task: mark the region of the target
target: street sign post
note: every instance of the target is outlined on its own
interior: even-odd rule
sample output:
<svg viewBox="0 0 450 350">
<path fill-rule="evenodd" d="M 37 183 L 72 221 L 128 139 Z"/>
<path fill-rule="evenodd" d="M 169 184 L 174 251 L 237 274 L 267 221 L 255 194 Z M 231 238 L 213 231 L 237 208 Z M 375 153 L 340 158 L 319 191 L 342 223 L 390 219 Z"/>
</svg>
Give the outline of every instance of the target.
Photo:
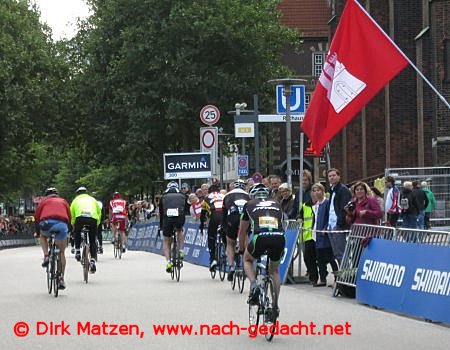
<svg viewBox="0 0 450 350">
<path fill-rule="evenodd" d="M 200 114 L 200 118 L 203 123 L 210 126 L 215 124 L 219 121 L 220 117 L 220 112 L 218 108 L 216 106 L 212 105 L 206 105 L 201 109 Z"/>
<path fill-rule="evenodd" d="M 237 158 L 238 167 L 237 168 L 238 172 L 238 176 L 248 176 L 249 172 L 249 168 L 248 155 L 238 155 Z"/>
<path fill-rule="evenodd" d="M 305 114 L 305 85 L 291 85 L 292 93 L 289 98 L 290 114 Z M 277 85 L 276 89 L 277 105 L 277 114 L 286 114 L 286 109 L 287 103 L 286 98 L 284 95 L 284 85 Z"/>
<path fill-rule="evenodd" d="M 211 152 L 211 170 L 214 175 L 216 175 L 216 168 L 218 152 L 218 127 L 201 127 L 200 130 L 200 148 L 201 152 Z"/>
</svg>

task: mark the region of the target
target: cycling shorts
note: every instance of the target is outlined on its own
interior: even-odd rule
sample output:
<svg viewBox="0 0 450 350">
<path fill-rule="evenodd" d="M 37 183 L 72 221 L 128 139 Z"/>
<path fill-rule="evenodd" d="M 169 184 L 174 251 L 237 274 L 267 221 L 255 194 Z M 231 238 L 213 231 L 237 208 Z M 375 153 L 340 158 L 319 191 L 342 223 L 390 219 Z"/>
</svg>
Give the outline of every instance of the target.
<svg viewBox="0 0 450 350">
<path fill-rule="evenodd" d="M 117 226 L 119 231 L 125 231 L 126 227 L 126 217 L 121 217 L 124 215 L 120 215 L 119 217 L 113 215 L 112 218 L 112 224 L 116 226 L 116 228 Z"/>
<path fill-rule="evenodd" d="M 263 254 L 267 253 L 267 254 L 271 262 L 278 263 L 284 253 L 285 243 L 285 236 L 283 232 L 263 232 L 254 235 L 247 247 L 248 252 L 256 259 L 260 258 Z"/>
<path fill-rule="evenodd" d="M 67 239 L 68 233 L 68 224 L 65 222 L 60 220 L 54 219 L 44 219 L 46 220 L 40 222 L 39 225 L 41 234 L 42 234 L 46 237 L 50 237 L 50 231 L 58 231 L 58 232 L 55 236 L 55 240 L 63 240 Z"/>
<path fill-rule="evenodd" d="M 236 240 L 237 239 L 240 222 L 240 216 L 237 212 L 227 216 L 227 225 L 226 236 L 232 240 Z"/>
<path fill-rule="evenodd" d="M 185 221 L 185 217 L 186 216 L 182 215 L 181 216 L 171 217 L 164 216 L 163 221 L 163 236 L 166 237 L 171 237 L 174 230 L 178 231 L 183 228 Z"/>
</svg>

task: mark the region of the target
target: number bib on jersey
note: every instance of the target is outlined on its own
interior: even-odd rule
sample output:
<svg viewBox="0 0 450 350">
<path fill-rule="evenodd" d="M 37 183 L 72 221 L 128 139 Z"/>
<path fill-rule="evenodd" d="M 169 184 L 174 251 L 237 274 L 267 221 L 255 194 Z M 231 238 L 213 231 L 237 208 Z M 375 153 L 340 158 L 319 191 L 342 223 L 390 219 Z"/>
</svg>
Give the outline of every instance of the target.
<svg viewBox="0 0 450 350">
<path fill-rule="evenodd" d="M 260 228 L 274 229 L 278 229 L 278 219 L 273 217 L 266 216 L 262 216 L 258 218 L 258 224 Z"/>
<path fill-rule="evenodd" d="M 176 209 L 168 209 L 167 212 L 166 216 L 167 215 L 169 217 L 175 217 L 179 216 L 179 213 L 178 208 L 174 208 Z"/>
<path fill-rule="evenodd" d="M 123 208 L 121 205 L 119 205 L 113 208 L 113 212 L 114 214 L 121 213 L 122 213 L 124 209 Z"/>
</svg>

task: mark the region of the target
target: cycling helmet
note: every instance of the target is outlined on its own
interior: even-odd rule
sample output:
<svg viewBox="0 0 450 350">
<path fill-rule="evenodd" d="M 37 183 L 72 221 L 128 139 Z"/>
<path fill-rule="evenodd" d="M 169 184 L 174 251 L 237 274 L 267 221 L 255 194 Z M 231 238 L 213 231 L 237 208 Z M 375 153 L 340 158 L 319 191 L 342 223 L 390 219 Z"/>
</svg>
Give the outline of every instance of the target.
<svg viewBox="0 0 450 350">
<path fill-rule="evenodd" d="M 265 185 L 261 183 L 257 183 L 251 187 L 249 192 L 250 196 L 255 197 L 266 198 L 269 194 L 269 190 Z"/>
<path fill-rule="evenodd" d="M 113 199 L 121 198 L 120 197 L 120 193 L 116 191 L 116 192 L 113 193 Z"/>
<path fill-rule="evenodd" d="M 175 188 L 178 189 L 179 187 L 177 182 L 173 181 L 169 182 L 167 185 L 167 189 Z"/>
<path fill-rule="evenodd" d="M 86 193 L 87 191 L 86 187 L 82 186 L 80 187 L 76 190 L 76 192 L 77 194 Z"/>
<path fill-rule="evenodd" d="M 57 195 L 58 194 L 58 190 L 57 189 L 53 187 L 50 187 L 45 190 L 45 196 L 53 195 Z"/>
<path fill-rule="evenodd" d="M 238 180 L 235 180 L 233 184 L 235 189 L 236 188 L 245 189 L 246 187 L 246 185 L 244 181 L 240 179 L 236 179 Z"/>
</svg>

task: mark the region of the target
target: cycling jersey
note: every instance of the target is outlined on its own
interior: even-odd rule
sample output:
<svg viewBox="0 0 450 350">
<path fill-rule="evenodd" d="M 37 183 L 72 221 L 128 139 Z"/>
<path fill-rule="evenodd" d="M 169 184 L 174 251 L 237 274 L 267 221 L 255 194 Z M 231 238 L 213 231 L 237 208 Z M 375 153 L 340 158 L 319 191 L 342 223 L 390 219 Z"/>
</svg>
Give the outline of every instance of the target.
<svg viewBox="0 0 450 350">
<path fill-rule="evenodd" d="M 101 210 L 99 205 L 95 198 L 87 194 L 83 193 L 75 197 L 71 204 L 70 208 L 71 216 L 71 222 L 73 226 L 77 217 L 94 218 L 97 222 L 97 227 L 101 221 Z"/>
<path fill-rule="evenodd" d="M 127 207 L 126 202 L 124 199 L 118 198 L 114 199 L 109 202 L 109 211 L 112 222 L 115 222 L 119 220 L 125 220 L 127 217 Z"/>
<path fill-rule="evenodd" d="M 159 210 L 160 210 L 160 226 L 163 230 L 163 235 L 166 237 L 171 237 L 174 230 L 181 230 L 185 222 L 185 213 L 184 208 L 185 206 L 186 196 L 177 189 L 171 188 L 166 191 L 161 198 Z"/>
<path fill-rule="evenodd" d="M 244 205 L 251 199 L 247 192 L 239 188 L 233 190 L 226 194 L 223 200 L 223 210 L 222 208 L 223 217 L 222 221 L 226 234 L 226 236 L 233 240 L 236 240 L 239 226 L 240 217 L 243 211 Z"/>
<path fill-rule="evenodd" d="M 249 201 L 245 204 L 241 218 L 242 220 L 251 222 L 251 230 L 253 234 L 258 234 L 264 232 L 282 232 L 283 230 L 282 222 L 283 214 L 280 205 L 276 201 L 269 199 L 261 199 L 257 198 Z"/>
</svg>

